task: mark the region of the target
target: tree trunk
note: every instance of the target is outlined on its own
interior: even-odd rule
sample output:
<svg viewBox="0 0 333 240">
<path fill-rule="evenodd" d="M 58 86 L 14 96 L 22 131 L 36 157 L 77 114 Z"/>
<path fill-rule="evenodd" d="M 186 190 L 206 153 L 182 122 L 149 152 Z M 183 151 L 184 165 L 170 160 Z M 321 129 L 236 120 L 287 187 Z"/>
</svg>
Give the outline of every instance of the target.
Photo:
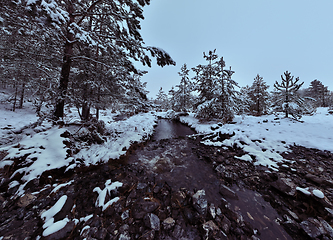
<svg viewBox="0 0 333 240">
<path fill-rule="evenodd" d="M 22 89 L 20 99 L 19 109 L 20 107 L 22 110 L 23 106 L 24 96 L 25 87 L 25 83 L 22 84 Z"/>
<path fill-rule="evenodd" d="M 59 87 L 59 95 L 56 101 L 54 116 L 57 119 L 62 118 L 64 115 L 64 111 L 65 97 L 66 97 L 69 80 L 69 76 L 71 67 L 73 48 L 74 35 L 70 32 L 68 27 L 67 32 L 67 39 L 65 45 L 63 62 L 61 71 Z M 73 13 L 74 13 L 74 9 L 73 5 L 69 3 L 68 9 L 69 17 L 70 15 L 70 20 L 68 24 L 68 26 L 72 23 L 74 22 L 74 18 Z"/>
<path fill-rule="evenodd" d="M 13 106 L 13 110 L 15 113 L 16 107 L 17 95 L 17 91 L 18 89 L 16 83 L 15 85 L 15 92 Z"/>
</svg>

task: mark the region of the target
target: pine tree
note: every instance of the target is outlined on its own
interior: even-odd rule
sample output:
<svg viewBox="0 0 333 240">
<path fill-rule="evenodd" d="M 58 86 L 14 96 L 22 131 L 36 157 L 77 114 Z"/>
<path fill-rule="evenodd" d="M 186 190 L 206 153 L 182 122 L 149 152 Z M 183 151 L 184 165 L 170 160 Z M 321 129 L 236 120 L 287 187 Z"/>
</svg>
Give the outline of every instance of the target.
<svg viewBox="0 0 333 240">
<path fill-rule="evenodd" d="M 166 93 L 164 91 L 162 87 L 161 87 L 159 91 L 156 96 L 156 105 L 157 103 L 160 107 L 162 111 L 163 109 L 165 112 L 168 108 L 169 103 L 168 102 L 168 97 Z"/>
<path fill-rule="evenodd" d="M 140 20 L 144 18 L 142 7 L 149 4 L 150 0 L 130 0 L 126 1 L 118 0 L 105 1 L 97 0 L 68 1 L 56 0 L 45 1 L 31 0 L 23 0 L 16 3 L 25 10 L 23 17 L 31 15 L 33 19 L 43 31 L 51 34 L 63 47 L 62 54 L 63 52 L 59 82 L 58 95 L 55 105 L 54 118 L 62 118 L 64 114 L 64 105 L 68 95 L 68 88 L 72 71 L 72 67 L 76 67 L 74 62 L 83 61 L 88 61 L 100 64 L 111 69 L 112 62 L 107 63 L 100 61 L 99 56 L 106 55 L 117 57 L 119 52 L 126 53 L 126 58 L 140 61 L 145 65 L 151 66 L 151 60 L 148 54 L 156 58 L 158 66 L 163 66 L 175 63 L 167 53 L 163 50 L 155 47 L 145 46 L 142 38 L 139 32 L 140 28 Z M 133 64 L 121 65 L 131 72 L 135 71 Z M 82 51 L 87 47 L 92 51 Z"/>
<path fill-rule="evenodd" d="M 181 67 L 181 71 L 179 72 L 178 73 L 181 78 L 180 84 L 175 86 L 179 89 L 175 91 L 173 96 L 174 106 L 174 110 L 177 111 L 181 111 L 185 112 L 189 111 L 192 106 L 191 97 L 192 87 L 192 83 L 189 78 L 189 72 L 190 70 L 188 69 L 186 64 L 185 64 Z"/>
<path fill-rule="evenodd" d="M 269 94 L 268 89 L 269 87 L 263 79 L 258 73 L 257 75 L 254 79 L 253 83 L 249 89 L 248 94 L 252 102 L 251 106 L 250 107 L 250 111 L 254 112 L 257 116 L 267 113 L 267 109 L 269 105 Z"/>
<path fill-rule="evenodd" d="M 299 118 L 301 117 L 301 113 L 306 110 L 305 107 L 305 100 L 298 95 L 298 91 L 304 83 L 305 82 L 299 83 L 299 77 L 297 77 L 294 81 L 294 77 L 293 75 L 292 77 L 290 72 L 286 71 L 283 76 L 282 74 L 281 77 L 282 81 L 281 83 L 275 82 L 274 87 L 276 91 L 275 94 L 275 106 L 281 107 L 282 109 L 285 113 L 285 117 L 289 117 L 289 115 L 291 115 L 295 118 Z"/>
<path fill-rule="evenodd" d="M 239 86 L 232 78 L 234 71 L 230 69 L 224 69 L 225 63 L 222 56 L 221 60 L 216 60 L 218 57 L 215 50 L 209 52 L 207 56 L 204 52 L 204 57 L 208 64 L 206 65 L 199 65 L 192 69 L 197 75 L 193 78 L 196 82 L 196 86 L 195 90 L 199 92 L 196 117 L 209 120 L 214 118 L 219 119 L 225 122 L 228 122 L 232 120 L 239 104 L 238 93 L 234 88 Z"/>
<path fill-rule="evenodd" d="M 310 86 L 307 90 L 306 88 L 306 96 L 311 97 L 316 100 L 317 103 L 316 104 L 317 107 L 326 107 L 329 105 L 329 101 L 330 91 L 329 91 L 327 86 L 324 86 L 322 82 L 316 79 L 312 81 L 311 80 Z"/>
</svg>

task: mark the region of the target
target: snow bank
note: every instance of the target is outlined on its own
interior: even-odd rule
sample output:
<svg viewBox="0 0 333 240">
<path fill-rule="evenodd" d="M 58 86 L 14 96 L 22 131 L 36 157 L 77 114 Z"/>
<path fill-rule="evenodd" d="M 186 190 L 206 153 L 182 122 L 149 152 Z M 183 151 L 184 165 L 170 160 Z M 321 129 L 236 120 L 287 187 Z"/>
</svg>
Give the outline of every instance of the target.
<svg viewBox="0 0 333 240">
<path fill-rule="evenodd" d="M 36 178 L 39 178 L 42 173 L 48 170 L 56 169 L 65 166 L 69 165 L 73 158 L 66 158 L 67 153 L 66 152 L 65 144 L 62 142 L 67 139 L 59 136 L 67 130 L 55 127 L 47 131 L 41 132 L 31 136 L 27 136 L 22 139 L 18 145 L 13 145 L 1 148 L 0 147 L 0 151 L 7 151 L 8 155 L 4 158 L 2 164 L 0 161 L 0 165 L 3 165 L 3 162 L 7 162 L 28 155 L 24 161 L 23 167 L 19 168 L 13 173 L 11 177 L 14 177 L 17 173 L 24 174 L 22 178 L 24 184 L 20 186 L 17 192 L 19 196 L 24 193 L 23 189 L 28 182 Z"/>
<path fill-rule="evenodd" d="M 112 159 L 116 159 L 125 154 L 128 148 L 135 142 L 140 142 L 148 139 L 154 130 L 154 126 L 156 123 L 157 117 L 149 113 L 140 113 L 142 114 L 135 115 L 123 121 L 112 121 L 110 120 L 106 122 L 106 127 L 109 132 L 111 132 L 111 138 L 108 139 L 108 141 L 102 144 L 97 144 L 93 145 L 88 148 L 83 149 L 76 155 L 76 159 L 77 158 L 83 159 L 86 165 L 96 164 L 98 162 L 106 162 Z"/>
<path fill-rule="evenodd" d="M 255 159 L 253 164 L 266 166 L 277 169 L 277 162 L 284 161 L 280 153 L 289 151 L 288 146 L 295 144 L 310 148 L 316 148 L 322 150 L 327 150 L 333 152 L 333 115 L 327 114 L 327 108 L 319 108 L 314 116 L 305 116 L 302 118 L 303 122 L 295 121 L 288 118 L 278 117 L 271 115 L 258 117 L 250 116 L 235 116 L 235 124 L 226 124 L 219 127 L 217 122 L 200 123 L 193 115 L 179 118 L 182 122 L 187 124 L 192 127 L 198 132 L 203 134 L 232 133 L 236 134 L 229 139 L 219 142 L 208 140 L 203 141 L 204 144 L 214 146 L 231 147 L 235 144 L 249 154 L 237 158 L 247 161 L 253 161 L 251 156 Z"/>
</svg>

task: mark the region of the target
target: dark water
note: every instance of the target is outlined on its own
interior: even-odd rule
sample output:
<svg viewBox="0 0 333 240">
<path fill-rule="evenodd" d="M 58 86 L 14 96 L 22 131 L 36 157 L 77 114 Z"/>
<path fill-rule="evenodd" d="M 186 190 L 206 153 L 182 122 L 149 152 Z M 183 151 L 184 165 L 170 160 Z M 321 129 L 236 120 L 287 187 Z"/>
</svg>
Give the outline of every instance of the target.
<svg viewBox="0 0 333 240">
<path fill-rule="evenodd" d="M 184 136 L 195 134 L 195 131 L 194 131 L 190 128 L 179 122 L 165 119 L 160 119 L 159 118 L 157 127 L 155 128 L 155 132 L 152 138 L 153 140 L 158 141 L 163 139 L 167 139 L 179 137 L 186 137 Z"/>
<path fill-rule="evenodd" d="M 138 150 L 129 157 L 129 164 L 142 165 L 150 172 L 154 173 L 157 182 L 166 182 L 176 191 L 183 188 L 193 191 L 204 189 L 206 193 L 207 201 L 221 206 L 222 198 L 219 192 L 219 187 L 222 182 L 218 177 L 211 164 L 199 159 L 195 151 L 196 145 L 186 138 L 177 138 L 195 134 L 193 130 L 183 124 L 169 120 L 161 119 L 155 129 L 155 133 L 152 138 L 153 141 L 149 142 L 144 149 Z M 280 225 L 275 221 L 280 217 L 268 202 L 264 201 L 260 194 L 247 189 L 240 189 L 235 186 L 231 189 L 235 191 L 239 199 L 225 199 L 230 203 L 230 207 L 246 221 L 250 223 L 260 234 L 259 238 L 263 240 L 266 239 L 285 239 L 287 240 L 292 239 Z"/>
</svg>

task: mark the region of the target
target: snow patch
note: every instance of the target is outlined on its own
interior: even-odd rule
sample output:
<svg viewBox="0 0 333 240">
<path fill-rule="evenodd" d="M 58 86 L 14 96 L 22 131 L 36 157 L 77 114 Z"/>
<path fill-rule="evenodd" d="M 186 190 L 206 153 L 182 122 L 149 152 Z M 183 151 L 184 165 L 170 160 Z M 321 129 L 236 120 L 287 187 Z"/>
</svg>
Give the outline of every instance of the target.
<svg viewBox="0 0 333 240">
<path fill-rule="evenodd" d="M 98 187 L 94 188 L 93 191 L 93 192 L 97 192 L 99 196 L 97 198 L 95 205 L 97 207 L 102 207 L 102 211 L 103 211 L 114 203 L 118 201 L 121 198 L 117 197 L 116 197 L 110 200 L 106 203 L 105 202 L 107 195 L 110 195 L 111 191 L 116 189 L 119 187 L 123 186 L 123 183 L 117 181 L 117 182 L 112 183 L 111 180 L 107 180 L 105 184 L 105 188 L 102 190 Z"/>
</svg>

